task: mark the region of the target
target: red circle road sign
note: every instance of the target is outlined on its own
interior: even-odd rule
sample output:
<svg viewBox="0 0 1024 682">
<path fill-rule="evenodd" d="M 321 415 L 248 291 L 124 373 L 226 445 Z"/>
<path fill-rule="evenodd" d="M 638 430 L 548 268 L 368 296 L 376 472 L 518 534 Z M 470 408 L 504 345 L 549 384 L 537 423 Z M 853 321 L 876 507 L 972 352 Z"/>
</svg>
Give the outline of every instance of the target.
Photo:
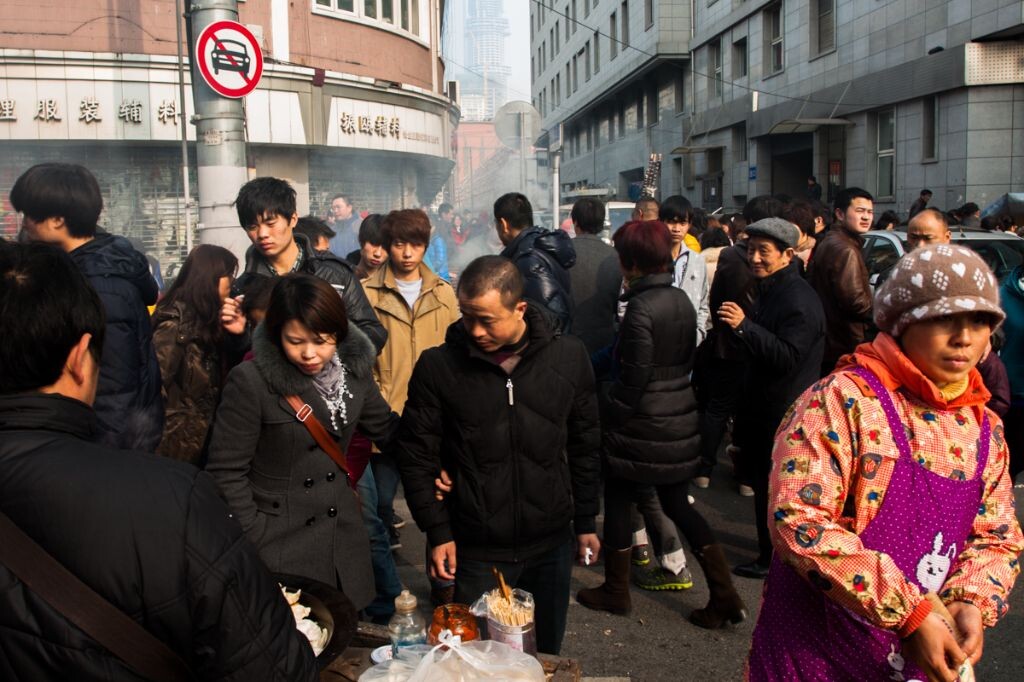
<svg viewBox="0 0 1024 682">
<path fill-rule="evenodd" d="M 224 20 L 212 23 L 202 31 L 197 41 L 195 57 L 198 61 L 199 70 L 208 86 L 223 97 L 240 98 L 251 92 L 257 85 L 263 72 L 263 61 L 262 52 L 254 35 L 243 25 L 233 21 Z"/>
</svg>

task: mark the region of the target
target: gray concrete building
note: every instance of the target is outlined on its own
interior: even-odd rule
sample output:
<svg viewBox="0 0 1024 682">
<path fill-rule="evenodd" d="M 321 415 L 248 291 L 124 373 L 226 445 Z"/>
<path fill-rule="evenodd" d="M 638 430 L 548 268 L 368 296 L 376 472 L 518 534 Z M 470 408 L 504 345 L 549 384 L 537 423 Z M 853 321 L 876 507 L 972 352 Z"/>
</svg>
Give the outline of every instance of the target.
<svg viewBox="0 0 1024 682">
<path fill-rule="evenodd" d="M 971 200 L 983 206 L 1008 191 L 1024 188 L 1024 3 L 1019 0 L 775 0 L 694 0 L 693 28 L 668 12 L 687 12 L 690 5 L 631 1 L 632 37 L 642 38 L 646 9 L 652 12 L 652 31 L 667 34 L 664 41 L 643 45 L 659 69 L 685 64 L 681 81 L 673 84 L 677 109 L 668 116 L 645 121 L 647 127 L 621 139 L 637 159 L 597 147 L 603 111 L 618 105 L 634 111 L 638 105 L 630 91 L 639 67 L 597 86 L 599 107 L 584 103 L 584 95 L 547 111 L 545 127 L 564 121 L 567 157 L 562 166 L 562 182 L 588 181 L 603 182 L 641 166 L 642 154 L 652 150 L 666 155 L 662 194 L 681 192 L 706 208 L 739 207 L 749 197 L 766 192 L 804 196 L 807 175 L 816 175 L 827 200 L 838 187 L 861 185 L 878 197 L 878 210 L 893 209 L 904 215 L 922 188 L 934 190 L 933 205 L 949 209 Z M 670 56 L 660 50 L 672 37 L 693 51 Z M 618 2 L 590 0 L 593 12 L 621 11 Z M 585 139 L 578 156 L 572 130 L 591 131 L 589 153 Z M 544 72 L 534 82 L 535 98 L 551 76 Z M 648 58 L 634 51 L 632 59 Z"/>
</svg>

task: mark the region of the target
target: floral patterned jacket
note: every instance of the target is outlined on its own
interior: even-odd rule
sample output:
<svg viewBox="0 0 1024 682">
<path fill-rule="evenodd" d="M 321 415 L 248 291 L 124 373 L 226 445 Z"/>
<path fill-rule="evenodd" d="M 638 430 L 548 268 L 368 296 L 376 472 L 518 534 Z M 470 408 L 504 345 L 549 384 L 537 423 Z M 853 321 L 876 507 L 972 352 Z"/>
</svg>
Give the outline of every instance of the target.
<svg viewBox="0 0 1024 682">
<path fill-rule="evenodd" d="M 873 343 L 859 346 L 856 353 L 840 362 L 839 369 L 804 392 L 791 407 L 776 435 L 770 493 L 773 543 L 780 558 L 803 575 L 813 575 L 834 585 L 828 594 L 839 603 L 879 627 L 898 630 L 924 598 L 887 554 L 866 549 L 858 536 L 879 512 L 899 454 L 879 401 L 860 377 L 842 368 L 857 364 L 870 368 L 889 389 L 908 432 L 911 448 L 919 464 L 938 474 L 966 480 L 974 477 L 982 411 L 989 394 L 973 369 L 967 393 L 946 403 L 936 387 L 909 362 L 892 338 L 882 333 Z M 988 410 L 992 431 L 989 460 L 983 473 L 984 493 L 970 536 L 939 596 L 946 602 L 965 601 L 979 606 L 986 626 L 991 627 L 1006 613 L 1008 596 L 1019 570 L 1018 555 L 1024 548 L 1024 540 L 1016 517 L 1003 427 L 996 414 Z M 862 444 L 871 443 L 870 454 L 860 455 Z"/>
</svg>

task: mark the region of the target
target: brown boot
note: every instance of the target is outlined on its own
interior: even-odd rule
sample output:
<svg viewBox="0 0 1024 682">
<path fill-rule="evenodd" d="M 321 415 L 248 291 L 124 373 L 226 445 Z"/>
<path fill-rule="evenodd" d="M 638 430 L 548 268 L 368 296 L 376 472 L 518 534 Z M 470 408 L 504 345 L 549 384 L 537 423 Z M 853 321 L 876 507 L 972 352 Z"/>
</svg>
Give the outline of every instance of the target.
<svg viewBox="0 0 1024 682">
<path fill-rule="evenodd" d="M 596 588 L 580 590 L 577 595 L 577 600 L 581 605 L 594 610 L 602 610 L 621 615 L 628 614 L 631 609 L 630 587 L 629 583 L 631 558 L 631 548 L 616 550 L 607 551 L 605 555 L 605 583 Z"/>
<path fill-rule="evenodd" d="M 736 625 L 747 618 L 747 610 L 731 579 L 730 569 L 721 546 L 715 544 L 703 547 L 697 556 L 709 587 L 710 595 L 709 603 L 705 608 L 694 610 L 691 614 L 689 620 L 693 624 L 706 629 L 720 629 L 728 622 Z"/>
</svg>

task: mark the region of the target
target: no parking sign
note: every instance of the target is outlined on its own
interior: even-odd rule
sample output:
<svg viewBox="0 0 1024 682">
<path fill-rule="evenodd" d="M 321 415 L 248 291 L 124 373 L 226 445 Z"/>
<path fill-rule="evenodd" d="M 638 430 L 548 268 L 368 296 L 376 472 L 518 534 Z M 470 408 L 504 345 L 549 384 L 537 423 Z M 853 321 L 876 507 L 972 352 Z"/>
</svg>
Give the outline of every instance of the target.
<svg viewBox="0 0 1024 682">
<path fill-rule="evenodd" d="M 223 97 L 240 98 L 251 92 L 257 85 L 263 72 L 263 61 L 262 52 L 254 35 L 243 25 L 233 21 L 224 20 L 212 23 L 202 31 L 197 41 L 195 56 L 197 60 L 200 72 L 208 86 Z"/>
</svg>

